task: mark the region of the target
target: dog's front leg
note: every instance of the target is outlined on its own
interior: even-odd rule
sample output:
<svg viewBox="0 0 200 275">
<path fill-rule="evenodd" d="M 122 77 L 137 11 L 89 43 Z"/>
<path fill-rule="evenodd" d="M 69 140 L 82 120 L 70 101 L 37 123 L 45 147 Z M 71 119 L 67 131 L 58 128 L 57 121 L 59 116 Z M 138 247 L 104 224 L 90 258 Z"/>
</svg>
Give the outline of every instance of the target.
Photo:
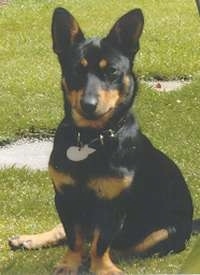
<svg viewBox="0 0 200 275">
<path fill-rule="evenodd" d="M 116 236 L 119 232 L 123 218 L 123 217 L 117 209 L 116 205 L 112 205 L 112 202 L 108 202 L 109 206 L 107 208 L 103 201 L 104 206 L 101 209 L 101 206 L 98 207 L 96 215 L 97 219 L 92 241 L 90 253 L 91 259 L 91 265 L 90 270 L 94 273 L 99 275 L 118 274 L 124 274 L 112 261 L 110 255 L 110 247 L 112 242 Z"/>
<path fill-rule="evenodd" d="M 81 229 L 81 225 L 79 223 L 79 209 L 78 202 L 75 200 L 76 196 L 72 196 L 73 188 L 69 190 L 65 191 L 63 194 L 58 192 L 56 193 L 55 200 L 56 207 L 64 228 L 68 238 L 67 237 L 68 250 L 64 257 L 58 264 L 55 269 L 54 274 L 74 274 L 72 275 L 78 274 L 79 267 L 81 266 L 83 253 L 83 249 L 84 241 L 83 234 Z"/>
</svg>

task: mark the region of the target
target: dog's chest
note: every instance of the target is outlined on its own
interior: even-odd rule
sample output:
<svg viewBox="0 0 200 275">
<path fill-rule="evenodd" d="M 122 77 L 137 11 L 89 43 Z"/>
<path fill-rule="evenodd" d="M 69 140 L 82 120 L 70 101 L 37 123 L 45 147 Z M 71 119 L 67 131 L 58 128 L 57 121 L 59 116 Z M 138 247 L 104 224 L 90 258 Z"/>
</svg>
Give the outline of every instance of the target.
<svg viewBox="0 0 200 275">
<path fill-rule="evenodd" d="M 91 140 L 96 140 L 96 139 L 90 137 L 90 143 L 85 140 L 83 135 L 82 143 L 77 140 L 76 136 L 65 135 L 71 131 L 62 131 L 56 137 L 53 151 L 51 155 L 49 169 L 50 177 L 52 178 L 55 188 L 58 192 L 73 188 L 77 190 L 80 189 L 95 195 L 100 198 L 109 199 L 113 199 L 117 197 L 132 185 L 134 177 L 134 172 L 130 172 L 130 170 L 118 163 L 116 167 L 116 161 L 118 153 L 116 154 L 119 145 L 118 140 L 109 137 L 105 138 L 102 145 L 98 138 L 97 142 L 93 142 L 91 147 Z M 82 146 L 78 146 L 79 142 Z"/>
<path fill-rule="evenodd" d="M 95 194 L 98 198 L 105 199 L 114 199 L 116 198 L 125 191 L 129 189 L 132 184 L 134 180 L 134 176 L 133 173 L 115 173 L 105 169 L 106 167 L 103 166 L 95 169 L 95 163 L 92 170 L 92 162 L 87 169 L 79 169 L 75 170 L 73 169 L 63 172 L 56 170 L 53 166 L 49 165 L 49 173 L 55 187 L 58 192 L 63 192 L 63 190 L 67 191 L 69 187 L 69 189 L 73 188 L 76 190 L 85 190 L 83 191 Z"/>
</svg>

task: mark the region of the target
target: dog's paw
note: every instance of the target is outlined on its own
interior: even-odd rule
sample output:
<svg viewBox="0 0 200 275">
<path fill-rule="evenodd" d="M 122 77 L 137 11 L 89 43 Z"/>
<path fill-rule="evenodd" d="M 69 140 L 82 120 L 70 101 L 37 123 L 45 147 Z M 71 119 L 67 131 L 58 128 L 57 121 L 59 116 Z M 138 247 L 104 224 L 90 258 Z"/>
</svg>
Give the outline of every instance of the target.
<svg viewBox="0 0 200 275">
<path fill-rule="evenodd" d="M 41 233 L 43 234 L 27 235 L 14 236 L 10 238 L 9 237 L 8 243 L 12 250 L 20 249 L 25 249 L 29 250 L 34 249 L 38 249 L 44 247 L 46 247 L 52 243 L 56 243 L 49 238 L 48 233 Z"/>
<path fill-rule="evenodd" d="M 123 271 L 113 264 L 109 264 L 111 265 L 97 265 L 92 267 L 90 271 L 93 273 L 91 274 L 100 275 L 123 275 L 124 273 Z"/>
<path fill-rule="evenodd" d="M 54 275 L 77 275 L 78 273 L 78 269 L 76 268 L 71 267 L 64 264 L 61 264 L 56 267 L 55 268 L 53 274 Z"/>
<path fill-rule="evenodd" d="M 82 263 L 82 251 L 76 251 L 76 252 L 69 249 L 62 259 L 56 266 L 54 270 L 54 275 L 74 275 L 78 274 L 79 269 Z"/>
<path fill-rule="evenodd" d="M 32 236 L 27 235 L 23 235 L 21 236 L 14 236 L 10 238 L 9 237 L 8 243 L 12 250 L 13 248 L 13 250 L 20 249 L 27 249 L 29 250 L 35 248 L 35 246 L 34 242 L 31 237 Z"/>
<path fill-rule="evenodd" d="M 91 272 L 94 274 L 97 275 L 124 275 L 125 273 L 121 270 L 117 268 L 107 268 L 109 269 L 105 268 L 107 269 L 100 269 L 95 272 Z"/>
</svg>

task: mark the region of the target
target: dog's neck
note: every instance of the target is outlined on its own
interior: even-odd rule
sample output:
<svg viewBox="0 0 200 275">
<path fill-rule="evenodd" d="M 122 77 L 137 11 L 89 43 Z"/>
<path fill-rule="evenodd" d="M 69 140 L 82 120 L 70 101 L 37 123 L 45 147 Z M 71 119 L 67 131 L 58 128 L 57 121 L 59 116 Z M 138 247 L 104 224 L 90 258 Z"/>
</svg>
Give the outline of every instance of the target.
<svg viewBox="0 0 200 275">
<path fill-rule="evenodd" d="M 74 145 L 79 146 L 84 146 L 85 144 L 89 145 L 98 146 L 96 147 L 101 146 L 108 142 L 116 140 L 118 136 L 118 133 L 123 129 L 130 117 L 134 117 L 130 113 L 126 114 L 118 120 L 116 119 L 109 122 L 104 128 L 98 129 L 87 127 L 79 127 L 74 124 L 73 121 L 71 121 L 66 118 L 66 122 L 72 127 L 73 127 L 73 132 L 75 133 L 74 138 Z"/>
</svg>

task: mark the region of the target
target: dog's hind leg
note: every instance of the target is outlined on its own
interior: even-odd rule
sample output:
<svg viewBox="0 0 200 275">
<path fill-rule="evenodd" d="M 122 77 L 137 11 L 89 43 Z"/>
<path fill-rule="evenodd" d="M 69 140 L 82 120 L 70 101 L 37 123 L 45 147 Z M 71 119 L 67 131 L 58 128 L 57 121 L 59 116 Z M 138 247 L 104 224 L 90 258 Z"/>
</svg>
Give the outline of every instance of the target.
<svg viewBox="0 0 200 275">
<path fill-rule="evenodd" d="M 143 253 L 147 251 L 155 246 L 159 243 L 167 239 L 168 239 L 169 235 L 167 230 L 166 229 L 163 229 L 153 232 L 150 234 L 143 240 L 131 249 L 134 253 Z"/>
<path fill-rule="evenodd" d="M 170 245 L 168 244 L 176 233 L 176 231 L 175 227 L 168 227 L 170 228 L 165 228 L 155 231 L 151 233 L 142 240 L 142 241 L 130 248 L 128 252 L 130 253 L 130 252 L 137 255 L 145 255 L 150 253 L 151 254 L 153 253 L 166 254 L 172 250 L 173 250 L 172 246 L 170 250 Z"/>
<path fill-rule="evenodd" d="M 66 235 L 63 227 L 61 223 L 51 230 L 39 234 L 27 235 L 15 236 L 10 238 L 8 242 L 9 242 L 10 247 L 15 250 L 15 249 L 19 249 L 22 248 L 30 250 L 31 249 L 37 249 L 50 246 L 55 246 L 60 244 L 65 241 L 66 241 Z"/>
</svg>

